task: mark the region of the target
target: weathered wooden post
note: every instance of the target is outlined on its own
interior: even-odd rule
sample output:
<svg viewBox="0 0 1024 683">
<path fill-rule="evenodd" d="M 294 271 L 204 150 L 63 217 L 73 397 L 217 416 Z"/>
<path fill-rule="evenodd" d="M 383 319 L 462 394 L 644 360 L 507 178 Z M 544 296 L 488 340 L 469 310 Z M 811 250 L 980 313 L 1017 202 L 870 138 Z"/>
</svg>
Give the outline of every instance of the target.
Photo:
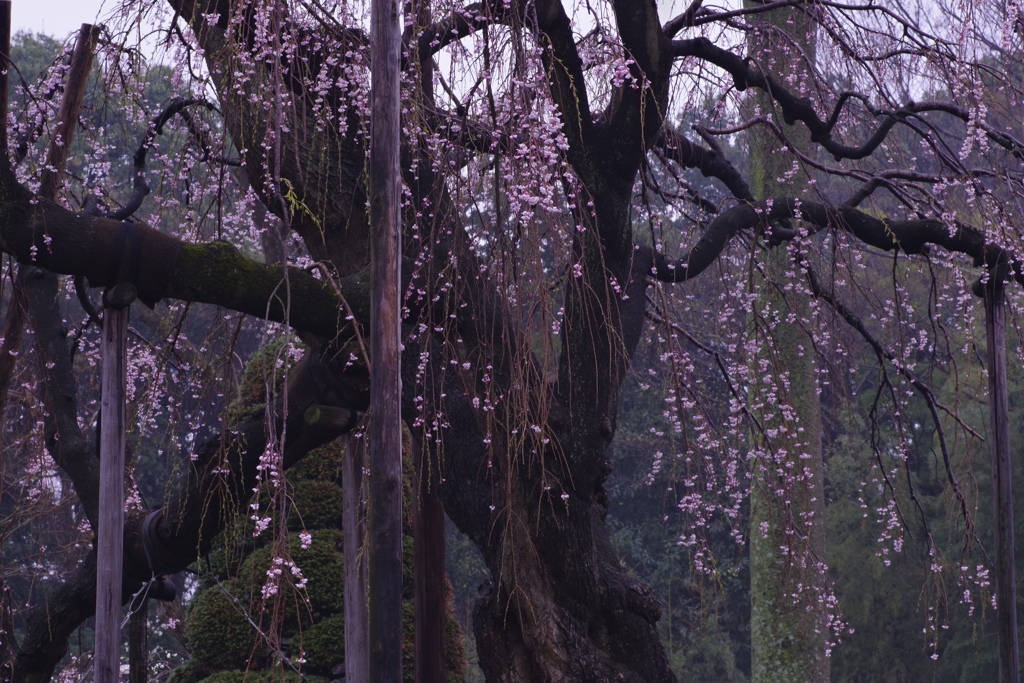
<svg viewBox="0 0 1024 683">
<path fill-rule="evenodd" d="M 1005 263 L 993 268 L 987 284 L 976 283 L 974 291 L 983 297 L 985 303 L 987 347 L 989 361 L 988 374 L 990 421 L 990 442 L 996 558 L 995 576 L 1000 679 L 1001 683 L 1019 683 L 1019 649 L 1017 633 L 1015 564 L 1011 466 L 1009 447 L 1008 396 L 1006 376 L 1005 339 L 1005 311 L 1003 286 L 1008 270 Z"/>
<path fill-rule="evenodd" d="M 370 406 L 368 427 L 369 489 L 369 680 L 373 683 L 400 683 L 402 678 L 402 516 L 400 334 L 399 314 L 401 233 L 399 146 L 400 90 L 400 14 L 398 0 L 373 0 L 371 14 L 372 113 L 369 170 L 372 276 Z"/>
<path fill-rule="evenodd" d="M 126 436 L 125 392 L 126 373 L 128 306 L 135 297 L 135 287 L 126 284 L 117 286 L 105 292 L 101 349 L 102 353 L 100 456 L 100 495 L 97 543 L 97 583 L 94 673 L 94 683 L 115 683 L 119 681 L 120 667 L 123 537 L 124 523 L 124 479 Z"/>
<path fill-rule="evenodd" d="M 148 683 L 148 627 L 149 599 L 144 594 L 141 598 L 141 604 L 134 608 L 129 621 L 129 683 Z"/>
<path fill-rule="evenodd" d="M 363 471 L 365 464 L 365 439 L 345 435 L 346 449 L 342 466 L 343 508 L 343 552 L 344 556 L 345 666 L 346 680 L 355 683 L 367 683 L 369 672 L 369 639 L 367 601 L 367 563 L 365 539 L 366 497 L 366 483 Z"/>
<path fill-rule="evenodd" d="M 97 555 L 97 576 L 94 683 L 117 683 L 120 673 L 120 637 L 124 512 L 125 404 L 127 320 L 127 307 L 136 296 L 132 285 L 118 285 L 104 294 L 105 311 L 103 315 L 101 401 L 102 426 L 100 436 L 100 499 L 96 547 Z M 63 181 L 63 175 L 85 93 L 99 31 L 97 27 L 84 23 L 80 30 L 59 112 L 55 136 L 48 151 L 47 170 L 41 178 L 40 196 L 55 201 Z"/>
<path fill-rule="evenodd" d="M 58 115 L 58 123 L 54 132 L 55 137 L 48 150 L 47 165 L 48 170 L 43 172 L 39 193 L 42 197 L 55 201 L 63 181 L 64 170 L 77 124 L 80 110 L 92 65 L 94 53 L 99 34 L 99 28 L 88 24 L 82 24 L 80 29 L 72 59 Z"/>
</svg>

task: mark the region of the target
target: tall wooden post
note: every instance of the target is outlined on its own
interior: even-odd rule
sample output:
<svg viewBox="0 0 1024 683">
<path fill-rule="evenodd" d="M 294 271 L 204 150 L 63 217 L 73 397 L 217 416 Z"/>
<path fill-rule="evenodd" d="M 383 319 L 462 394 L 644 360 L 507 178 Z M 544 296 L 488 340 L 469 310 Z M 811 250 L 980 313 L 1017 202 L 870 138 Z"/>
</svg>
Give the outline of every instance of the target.
<svg viewBox="0 0 1024 683">
<path fill-rule="evenodd" d="M 989 392 L 991 461 L 994 523 L 996 542 L 996 587 L 1000 682 L 1005 683 L 1020 683 L 1016 610 L 1016 587 L 1014 557 L 1012 486 L 1009 444 L 1008 399 L 1006 376 L 1005 337 L 1005 308 L 1001 277 L 994 275 L 984 290 L 988 355 L 989 359 L 988 378 Z"/>
<path fill-rule="evenodd" d="M 402 518 L 400 334 L 399 314 L 401 234 L 399 147 L 400 89 L 400 14 L 398 0 L 373 0 L 371 16 L 372 113 L 369 169 L 372 277 L 371 350 L 371 383 L 368 431 L 369 465 L 369 583 L 370 681 L 374 683 L 400 683 L 402 679 Z"/>
<path fill-rule="evenodd" d="M 365 438 L 347 437 L 346 451 L 342 466 L 343 508 L 343 543 L 344 565 L 345 671 L 347 683 L 367 683 L 369 674 L 369 639 L 367 601 L 367 563 L 365 539 L 366 484 L 363 472 L 365 460 Z"/>
<path fill-rule="evenodd" d="M 101 385 L 102 427 L 100 437 L 100 498 L 96 548 L 97 552 L 97 578 L 94 683 L 118 683 L 120 671 L 120 634 L 124 508 L 125 405 L 127 314 L 123 297 L 114 296 L 104 314 L 101 346 L 103 361 Z M 85 93 L 99 31 L 95 26 L 83 24 L 80 30 L 59 112 L 54 138 L 48 151 L 47 167 L 41 179 L 40 196 L 55 201 L 62 184 L 64 171 Z"/>
<path fill-rule="evenodd" d="M 69 153 L 92 65 L 94 52 L 99 35 L 99 28 L 88 24 L 82 24 L 75 47 L 58 116 L 58 124 L 54 132 L 54 139 L 48 151 L 47 170 L 42 173 L 39 195 L 48 199 L 55 200 L 63 179 L 63 172 Z"/>
<path fill-rule="evenodd" d="M 144 595 L 136 599 L 142 602 L 137 605 L 131 615 L 129 622 L 129 683 L 148 683 L 149 664 L 148 655 L 148 626 L 149 598 Z"/>
<path fill-rule="evenodd" d="M 103 312 L 101 401 L 102 409 L 102 423 L 100 435 L 100 494 L 97 542 L 97 583 L 94 674 L 95 683 L 118 683 L 120 668 L 123 536 L 124 522 L 124 473 L 126 440 L 125 387 L 126 377 L 127 309 L 108 308 Z"/>
</svg>

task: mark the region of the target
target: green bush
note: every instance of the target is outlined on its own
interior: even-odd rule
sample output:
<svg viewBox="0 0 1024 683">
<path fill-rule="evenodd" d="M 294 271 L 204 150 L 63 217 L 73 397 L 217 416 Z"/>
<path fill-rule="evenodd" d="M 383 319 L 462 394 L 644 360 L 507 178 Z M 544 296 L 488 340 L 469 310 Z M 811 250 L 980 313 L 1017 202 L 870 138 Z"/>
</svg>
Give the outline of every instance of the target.
<svg viewBox="0 0 1024 683">
<path fill-rule="evenodd" d="M 235 670 L 218 672 L 204 679 L 202 683 L 303 683 L 303 678 L 293 670 L 277 671 L 245 671 Z M 304 675 L 305 683 L 328 683 L 328 679 L 313 675 Z"/>
<path fill-rule="evenodd" d="M 186 623 L 189 643 L 193 651 L 193 658 L 201 665 L 214 669 L 231 669 L 242 668 L 253 662 L 260 662 L 266 659 L 267 653 L 254 629 L 239 611 L 239 607 L 217 585 L 198 593 L 191 603 Z M 224 589 L 245 605 L 248 601 L 241 593 L 237 581 L 231 580 L 224 583 Z"/>
<path fill-rule="evenodd" d="M 293 495 L 294 505 L 289 515 L 288 526 L 289 530 L 294 531 L 321 529 L 341 528 L 342 516 L 342 489 L 331 481 L 308 480 L 295 482 Z"/>
<path fill-rule="evenodd" d="M 310 532 L 312 540 L 309 548 L 302 549 L 300 534 L 290 534 L 288 540 L 288 555 L 299 568 L 307 583 L 304 591 L 293 591 L 287 579 L 282 579 L 278 595 L 266 602 L 264 610 L 271 613 L 275 608 L 275 603 L 284 596 L 283 608 L 288 614 L 284 622 L 297 626 L 300 620 L 305 625 L 331 614 L 342 611 L 344 602 L 344 565 L 342 552 L 342 532 L 335 529 L 323 529 Z M 239 572 L 239 581 L 258 598 L 275 556 L 275 546 L 271 545 L 255 550 L 243 564 Z M 300 615 L 294 613 L 293 604 L 298 604 Z"/>
<path fill-rule="evenodd" d="M 333 667 L 344 662 L 344 614 L 339 614 L 322 620 L 303 632 L 301 638 L 301 647 L 305 654 L 306 663 L 312 670 L 330 674 Z"/>
</svg>

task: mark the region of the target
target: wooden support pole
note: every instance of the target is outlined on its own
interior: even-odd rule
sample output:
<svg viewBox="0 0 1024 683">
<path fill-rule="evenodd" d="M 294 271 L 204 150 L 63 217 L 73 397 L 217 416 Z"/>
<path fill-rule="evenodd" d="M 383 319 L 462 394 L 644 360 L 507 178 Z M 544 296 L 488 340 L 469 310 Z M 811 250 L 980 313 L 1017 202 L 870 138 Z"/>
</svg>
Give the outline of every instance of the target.
<svg viewBox="0 0 1024 683">
<path fill-rule="evenodd" d="M 125 405 L 127 310 L 109 308 L 104 313 L 101 346 L 103 361 L 101 384 L 102 427 L 100 437 L 100 498 L 96 547 L 97 555 L 97 576 L 94 683 L 118 683 L 120 672 L 121 614 L 124 508 Z M 48 151 L 47 168 L 42 175 L 40 196 L 55 201 L 63 181 L 65 167 L 85 93 L 99 31 L 96 27 L 84 23 L 80 30 L 61 104 L 55 136 Z"/>
<path fill-rule="evenodd" d="M 373 0 L 371 14 L 372 113 L 369 167 L 372 301 L 371 312 L 371 382 L 368 430 L 369 484 L 369 610 L 370 653 L 369 674 L 371 683 L 401 683 L 402 677 L 402 441 L 401 437 L 400 318 L 401 195 L 399 158 L 400 142 L 400 10 L 398 0 Z"/>
<path fill-rule="evenodd" d="M 346 450 L 342 466 L 343 508 L 343 548 L 344 558 L 345 678 L 346 683 L 367 683 L 369 675 L 369 633 L 367 603 L 367 550 L 365 542 L 366 496 L 366 481 L 363 473 L 365 464 L 365 439 L 348 436 Z"/>
<path fill-rule="evenodd" d="M 1016 587 L 1014 557 L 1012 486 L 1009 441 L 1008 397 L 1006 376 L 1005 339 L 1005 309 L 1001 278 L 993 277 L 984 294 L 986 316 L 990 421 L 991 467 L 992 473 L 994 525 L 996 541 L 996 588 L 1000 683 L 1020 683 L 1016 612 Z"/>
<path fill-rule="evenodd" d="M 124 482 L 126 431 L 125 395 L 128 309 L 107 308 L 103 313 L 101 404 L 102 425 L 100 432 L 100 493 L 97 541 L 97 583 L 94 673 L 94 683 L 118 683 L 120 670 L 123 539 L 124 521 Z"/>
<path fill-rule="evenodd" d="M 64 170 L 84 97 L 93 60 L 93 56 L 99 35 L 99 28 L 88 24 L 82 24 L 73 54 L 69 72 L 58 116 L 58 121 L 52 142 L 48 150 L 47 167 L 42 174 L 39 194 L 48 199 L 55 200 L 63 180 Z"/>
<path fill-rule="evenodd" d="M 132 612 L 129 622 L 129 683 L 148 683 L 148 626 L 149 598 L 145 595 L 135 599 L 142 601 Z"/>
<path fill-rule="evenodd" d="M 413 488 L 414 586 L 414 683 L 429 683 L 446 680 L 446 638 L 447 632 L 445 544 L 444 511 L 439 496 L 440 475 L 436 462 L 431 462 L 418 442 L 413 440 L 416 472 Z"/>
</svg>

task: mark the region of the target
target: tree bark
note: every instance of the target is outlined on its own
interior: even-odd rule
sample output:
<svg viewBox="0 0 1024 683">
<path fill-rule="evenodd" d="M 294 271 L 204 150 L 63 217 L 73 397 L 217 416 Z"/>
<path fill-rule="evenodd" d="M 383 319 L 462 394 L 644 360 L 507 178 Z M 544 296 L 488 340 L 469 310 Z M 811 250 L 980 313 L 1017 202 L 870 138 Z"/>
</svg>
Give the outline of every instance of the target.
<svg viewBox="0 0 1024 683">
<path fill-rule="evenodd" d="M 400 275 L 401 263 L 400 80 L 400 10 L 397 0 L 373 0 L 371 14 L 372 111 L 369 166 L 372 282 L 370 411 L 368 416 L 369 504 L 369 680 L 373 683 L 400 683 L 402 679 L 402 587 L 403 565 L 402 514 L 401 353 Z"/>
<path fill-rule="evenodd" d="M 366 498 L 366 483 L 364 473 L 364 438 L 348 437 L 343 464 L 342 478 L 343 492 L 343 549 L 345 568 L 344 604 L 345 616 L 345 671 L 347 683 L 366 683 L 369 679 L 369 635 L 367 593 Z"/>
<path fill-rule="evenodd" d="M 1015 567 L 1013 507 L 1005 343 L 1005 308 L 1002 282 L 990 282 L 985 289 L 984 301 L 986 316 L 990 426 L 990 443 L 993 498 L 993 519 L 996 541 L 996 569 L 995 573 L 1000 683 L 1018 683 L 1020 679 Z"/>
<path fill-rule="evenodd" d="M 148 627 L 149 599 L 145 595 L 137 599 L 139 603 L 135 608 L 129 620 L 129 672 L 128 683 L 148 683 L 149 674 L 148 645 Z"/>
<path fill-rule="evenodd" d="M 415 630 L 414 641 L 415 683 L 429 683 L 446 680 L 446 630 L 447 618 L 444 511 L 439 495 L 440 480 L 438 463 L 428 461 L 420 444 L 413 440 L 415 472 L 412 507 L 414 552 L 414 616 Z"/>
<path fill-rule="evenodd" d="M 102 341 L 103 364 L 102 371 L 102 426 L 100 436 L 100 480 L 99 523 L 97 533 L 97 580 L 94 673 L 96 683 L 117 683 L 120 679 L 122 580 L 124 525 L 124 491 L 126 434 L 127 430 L 125 396 L 128 314 L 126 309 L 109 308 L 104 311 Z"/>
</svg>

